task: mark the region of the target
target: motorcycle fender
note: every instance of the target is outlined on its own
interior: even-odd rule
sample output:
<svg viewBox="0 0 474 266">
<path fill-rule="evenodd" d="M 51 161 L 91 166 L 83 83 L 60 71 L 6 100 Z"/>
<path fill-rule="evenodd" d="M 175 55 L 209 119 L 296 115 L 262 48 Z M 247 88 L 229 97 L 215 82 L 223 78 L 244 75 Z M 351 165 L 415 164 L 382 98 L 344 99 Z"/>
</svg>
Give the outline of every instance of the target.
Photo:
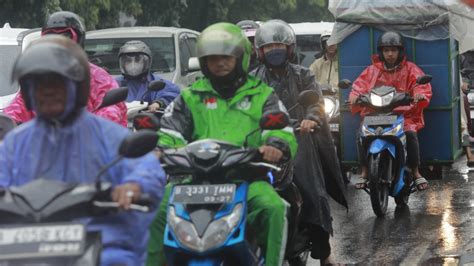
<svg viewBox="0 0 474 266">
<path fill-rule="evenodd" d="M 392 196 L 394 197 L 399 195 L 399 194 L 405 186 L 404 178 L 405 174 L 405 171 L 403 167 L 401 170 L 400 168 L 400 173 L 396 182 L 393 187 L 393 189 L 391 195 Z"/>
<path fill-rule="evenodd" d="M 384 150 L 388 150 L 394 159 L 395 157 L 396 159 L 396 149 L 395 145 L 385 140 L 381 139 L 377 139 L 372 142 L 371 143 L 369 149 L 369 154 L 376 154 L 381 152 Z"/>
</svg>

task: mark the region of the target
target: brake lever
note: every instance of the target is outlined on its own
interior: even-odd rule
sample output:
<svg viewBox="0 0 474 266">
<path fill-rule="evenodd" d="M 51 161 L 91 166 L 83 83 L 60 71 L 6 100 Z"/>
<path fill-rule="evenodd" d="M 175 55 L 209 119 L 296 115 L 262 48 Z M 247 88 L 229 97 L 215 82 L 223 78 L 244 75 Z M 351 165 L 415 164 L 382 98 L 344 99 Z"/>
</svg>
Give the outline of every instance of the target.
<svg viewBox="0 0 474 266">
<path fill-rule="evenodd" d="M 100 208 L 120 208 L 119 203 L 115 202 L 107 202 L 97 201 L 93 201 L 93 205 Z M 130 206 L 130 210 L 133 210 L 142 212 L 147 213 L 151 211 L 150 207 L 136 204 L 131 204 Z"/>
<path fill-rule="evenodd" d="M 263 162 L 250 162 L 249 164 L 253 166 L 264 167 L 266 167 L 270 169 L 274 170 L 278 172 L 282 170 L 281 168 L 272 164 L 267 163 Z"/>
</svg>

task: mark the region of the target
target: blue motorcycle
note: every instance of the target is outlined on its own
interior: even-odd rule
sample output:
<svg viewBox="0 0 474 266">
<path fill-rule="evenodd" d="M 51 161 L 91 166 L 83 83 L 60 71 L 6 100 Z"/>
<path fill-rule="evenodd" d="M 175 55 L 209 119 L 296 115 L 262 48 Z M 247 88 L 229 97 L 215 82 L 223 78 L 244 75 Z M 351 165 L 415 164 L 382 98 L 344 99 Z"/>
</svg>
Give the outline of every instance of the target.
<svg viewBox="0 0 474 266">
<path fill-rule="evenodd" d="M 393 197 L 397 206 L 407 204 L 410 194 L 416 191 L 413 177 L 405 165 L 406 159 L 406 138 L 404 130 L 404 119 L 403 114 L 395 114 L 393 111 L 396 107 L 410 105 L 413 100 L 409 94 L 396 92 L 396 88 L 389 86 L 381 86 L 372 89 L 369 94 L 359 96 L 355 103 L 357 105 L 369 107 L 375 111 L 371 114 L 365 116 L 360 130 L 360 135 L 364 153 L 367 157 L 369 172 L 368 188 L 363 189 L 370 195 L 372 209 L 379 218 L 385 215 L 387 208 L 389 196 Z M 417 85 L 430 83 L 431 78 L 428 74 L 417 78 Z"/>
<path fill-rule="evenodd" d="M 206 139 L 193 142 L 184 147 L 176 149 L 163 149 L 161 157 L 162 166 L 172 179 L 181 176 L 190 176 L 189 180 L 174 186 L 169 201 L 167 209 L 167 223 L 164 236 L 164 247 L 168 265 L 264 265 L 263 251 L 257 243 L 256 233 L 259 228 L 253 228 L 246 223 L 247 209 L 247 194 L 249 183 L 259 178 L 265 178 L 270 170 L 280 171 L 279 167 L 261 161 L 260 155 L 257 149 L 237 146 L 226 142 L 217 140 Z M 283 115 L 285 122 L 280 125 L 274 125 L 268 128 L 268 116 L 264 116 L 260 122 L 261 129 L 276 129 L 285 127 L 289 122 L 288 116 L 283 113 L 268 115 L 274 117 Z"/>
</svg>

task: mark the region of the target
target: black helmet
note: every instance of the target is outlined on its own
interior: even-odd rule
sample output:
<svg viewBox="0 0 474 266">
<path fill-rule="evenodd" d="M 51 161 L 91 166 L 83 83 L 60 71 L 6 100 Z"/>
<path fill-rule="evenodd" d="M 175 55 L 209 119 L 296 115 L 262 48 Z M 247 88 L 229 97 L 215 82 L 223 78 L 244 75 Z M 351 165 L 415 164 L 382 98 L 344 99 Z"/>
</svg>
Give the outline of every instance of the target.
<svg viewBox="0 0 474 266">
<path fill-rule="evenodd" d="M 399 50 L 399 55 L 396 64 L 397 65 L 401 62 L 404 56 L 404 49 L 403 39 L 401 35 L 399 33 L 391 31 L 390 31 L 383 33 L 379 38 L 377 44 L 377 49 L 379 56 L 380 59 L 384 62 L 386 61 L 385 60 L 383 56 L 382 49 L 384 47 L 397 47 Z"/>
<path fill-rule="evenodd" d="M 403 39 L 401 35 L 396 32 L 390 31 L 382 34 L 379 38 L 377 44 L 377 51 L 381 51 L 383 47 L 397 47 L 403 49 L 404 49 Z"/>
<path fill-rule="evenodd" d="M 77 42 L 80 46 L 84 47 L 85 35 L 85 28 L 82 22 L 80 17 L 76 14 L 72 12 L 66 11 L 59 11 L 51 14 L 45 22 L 42 28 L 42 35 L 51 34 L 60 34 L 65 35 L 71 39 Z"/>
<path fill-rule="evenodd" d="M 87 105 L 90 89 L 90 72 L 86 54 L 80 46 L 71 40 L 59 35 L 52 35 L 43 37 L 31 43 L 28 47 L 17 59 L 13 68 L 12 75 L 12 82 L 19 81 L 21 87 L 20 91 L 28 109 L 32 111 L 31 97 L 27 89 L 35 87 L 28 84 L 28 77 L 53 73 L 57 74 L 75 83 L 76 95 L 73 109 L 77 109 Z"/>
<path fill-rule="evenodd" d="M 150 49 L 144 42 L 137 40 L 133 40 L 127 42 L 120 48 L 118 56 L 121 73 L 125 76 L 132 77 L 139 77 L 145 74 L 148 74 L 150 70 L 152 62 L 152 53 Z"/>
<path fill-rule="evenodd" d="M 293 54 L 296 44 L 296 36 L 294 31 L 289 24 L 282 20 L 274 19 L 263 23 L 257 31 L 255 37 L 255 45 L 258 50 L 260 60 L 264 58 L 263 53 L 263 46 L 268 44 L 275 43 L 279 43 L 284 44 L 288 47 L 287 52 L 288 50 L 287 58 L 292 58 Z"/>
</svg>

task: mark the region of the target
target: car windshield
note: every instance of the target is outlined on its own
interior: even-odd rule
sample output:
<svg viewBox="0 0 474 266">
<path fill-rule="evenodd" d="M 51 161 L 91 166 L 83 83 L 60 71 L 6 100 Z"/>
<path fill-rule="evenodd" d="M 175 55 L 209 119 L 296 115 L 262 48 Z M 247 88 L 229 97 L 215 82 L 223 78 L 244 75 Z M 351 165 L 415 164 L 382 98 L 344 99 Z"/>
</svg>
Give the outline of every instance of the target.
<svg viewBox="0 0 474 266">
<path fill-rule="evenodd" d="M 320 57 L 321 48 L 320 47 L 320 34 L 313 34 L 311 35 L 297 35 L 296 45 L 296 52 L 298 56 L 298 64 L 308 67 L 314 62 L 314 60 Z"/>
<path fill-rule="evenodd" d="M 19 87 L 17 83 L 11 84 L 10 80 L 11 78 L 11 74 L 14 63 L 21 51 L 21 47 L 17 45 L 0 45 L 0 70 L 1 68 L 0 75 L 0 96 L 10 95 L 18 91 Z"/>
<path fill-rule="evenodd" d="M 161 73 L 172 72 L 175 70 L 176 66 L 174 41 L 172 37 L 157 37 L 153 38 L 127 38 L 105 39 L 86 39 L 85 45 L 85 49 L 88 55 L 89 61 L 107 70 L 110 74 L 115 75 L 121 74 L 119 66 L 118 53 L 122 45 L 126 42 L 132 40 L 139 40 L 145 42 L 150 48 L 153 54 L 151 71 Z"/>
</svg>

